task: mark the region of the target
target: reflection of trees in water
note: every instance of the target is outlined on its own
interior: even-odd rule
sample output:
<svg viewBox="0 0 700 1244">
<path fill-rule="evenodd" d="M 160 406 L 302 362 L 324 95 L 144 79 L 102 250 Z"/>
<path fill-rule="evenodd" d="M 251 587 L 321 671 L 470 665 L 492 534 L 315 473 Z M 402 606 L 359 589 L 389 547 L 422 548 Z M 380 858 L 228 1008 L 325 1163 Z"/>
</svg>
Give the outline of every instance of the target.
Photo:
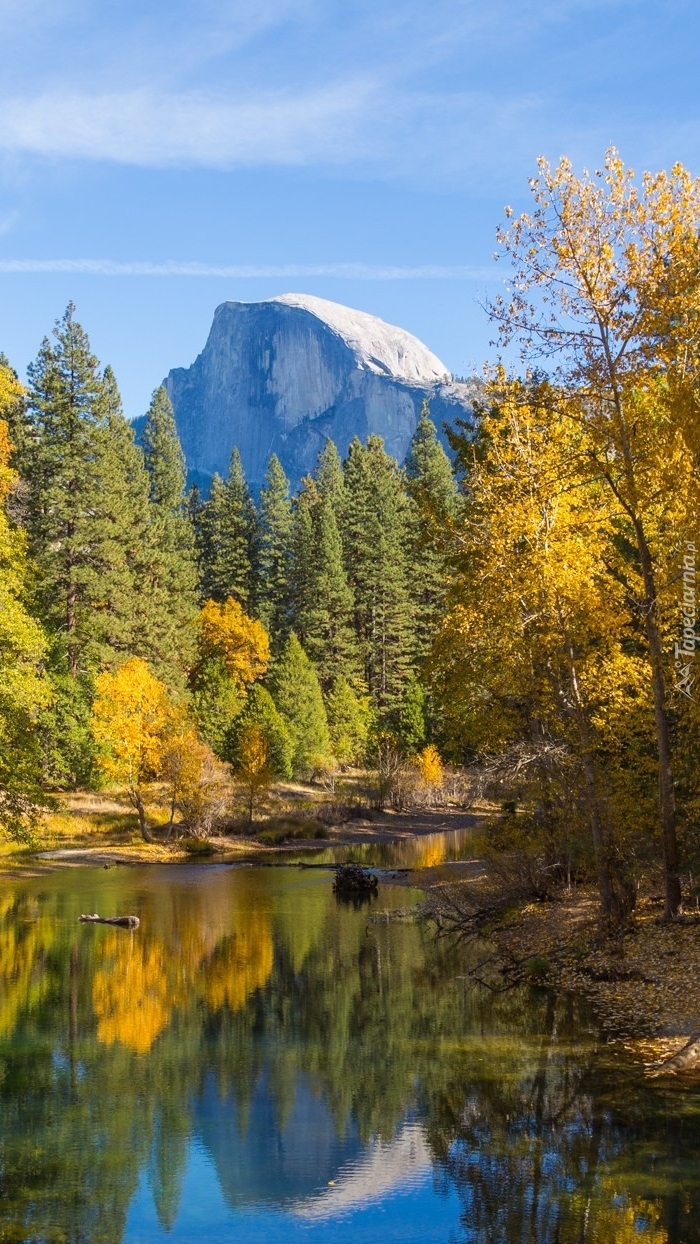
<svg viewBox="0 0 700 1244">
<path fill-rule="evenodd" d="M 0 898 L 0 1037 L 11 1036 L 21 1013 L 32 1010 L 40 1004 L 46 993 L 47 978 L 44 968 L 45 957 L 55 939 L 55 923 L 45 912 L 41 911 L 35 898 L 30 894 L 8 888 Z"/>
<path fill-rule="evenodd" d="M 469 1069 L 455 1062 L 449 1075 L 425 1086 L 425 1108 L 429 1140 L 436 1156 L 443 1190 L 454 1188 L 460 1200 L 461 1239 L 467 1244 L 507 1244 L 515 1239 L 525 1244 L 614 1244 L 644 1240 L 651 1244 L 690 1244 L 700 1238 L 695 1222 L 699 1205 L 697 1173 L 684 1201 L 691 1213 L 682 1229 L 671 1225 L 667 1204 L 678 1202 L 679 1171 L 667 1171 L 669 1196 L 658 1195 L 662 1185 L 657 1173 L 645 1172 L 637 1136 L 645 1127 L 643 1119 L 631 1120 L 624 1111 L 625 1093 L 607 1094 L 594 1052 L 583 1056 L 577 1037 L 581 1030 L 574 1000 L 548 993 L 533 1004 L 541 1022 L 539 1051 L 529 1043 L 514 1043 L 501 1062 L 475 1083 Z M 532 995 L 514 995 L 511 1005 L 533 1007 Z M 663 1145 L 663 1127 L 651 1126 L 656 1150 Z M 696 1161 L 700 1141 L 696 1124 L 692 1129 L 692 1143 Z M 634 1095 L 637 1088 L 628 1076 L 628 1090 Z"/>
<path fill-rule="evenodd" d="M 542 1244 L 642 1240 L 688 1244 L 700 1240 L 697 1162 L 700 1142 L 696 1120 L 652 1105 L 659 1097 L 635 1091 L 628 1097 L 607 1080 L 590 1046 L 580 1043 L 587 1024 L 573 1001 L 544 991 L 490 996 L 458 978 L 464 964 L 446 940 L 435 942 L 414 925 L 375 924 L 333 903 L 329 884 L 283 884 L 270 872 L 219 873 L 194 889 L 174 883 L 144 889 L 137 901 L 143 924 L 137 934 L 75 926 L 82 899 L 66 914 L 58 887 L 35 900 L 19 886 L 0 908 L 0 1112 L 0 1238 L 118 1241 L 141 1172 L 147 1172 L 160 1222 L 170 1228 L 177 1216 L 194 1115 L 205 1097 L 225 1136 L 227 1112 L 236 1109 L 236 1136 L 260 1135 L 254 1114 L 264 1096 L 273 1138 L 297 1129 L 299 1147 L 304 1145 L 301 1092 L 319 1095 L 341 1150 L 372 1137 L 390 1142 L 407 1117 L 423 1119 L 439 1180 L 459 1193 L 464 1244 L 517 1240 Z M 132 906 L 125 879 L 124 910 Z"/>
</svg>

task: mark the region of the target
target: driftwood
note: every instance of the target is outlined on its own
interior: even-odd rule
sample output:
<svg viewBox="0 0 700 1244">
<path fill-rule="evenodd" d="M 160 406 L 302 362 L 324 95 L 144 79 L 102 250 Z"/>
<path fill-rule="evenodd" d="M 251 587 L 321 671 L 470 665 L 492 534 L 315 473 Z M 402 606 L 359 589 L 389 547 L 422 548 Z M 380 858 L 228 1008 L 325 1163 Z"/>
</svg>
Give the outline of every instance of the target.
<svg viewBox="0 0 700 1244">
<path fill-rule="evenodd" d="M 131 929 L 135 929 L 139 927 L 140 921 L 138 917 L 134 915 L 130 915 L 107 918 L 103 918 L 96 914 L 81 914 L 79 918 L 80 922 L 98 923 Z"/>
<path fill-rule="evenodd" d="M 333 885 L 333 891 L 339 896 L 352 898 L 376 895 L 378 888 L 378 879 L 376 875 L 366 870 L 360 865 L 352 863 L 337 866 L 335 870 L 336 875 Z"/>
<path fill-rule="evenodd" d="M 653 1077 L 661 1076 L 691 1070 L 696 1070 L 700 1061 L 700 1033 L 695 1032 L 681 1049 L 673 1056 L 648 1070 L 648 1074 Z"/>
</svg>

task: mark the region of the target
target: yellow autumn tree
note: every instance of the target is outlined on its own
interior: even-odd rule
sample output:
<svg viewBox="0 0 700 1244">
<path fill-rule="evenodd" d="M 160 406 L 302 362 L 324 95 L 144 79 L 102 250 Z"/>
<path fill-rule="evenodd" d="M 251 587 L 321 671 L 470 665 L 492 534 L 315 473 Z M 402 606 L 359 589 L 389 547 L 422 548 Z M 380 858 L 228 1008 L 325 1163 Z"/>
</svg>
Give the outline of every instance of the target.
<svg viewBox="0 0 700 1244">
<path fill-rule="evenodd" d="M 225 809 L 228 797 L 226 768 L 218 762 L 210 747 L 200 739 L 184 708 L 179 706 L 170 712 L 163 734 L 159 773 L 165 784 L 170 811 L 168 834 L 172 832 L 175 816 L 178 811 L 189 833 L 198 836 L 206 836 Z"/>
<path fill-rule="evenodd" d="M 239 734 L 237 750 L 237 761 L 234 767 L 234 775 L 243 786 L 245 792 L 249 824 L 253 822 L 256 801 L 270 785 L 274 776 L 270 758 L 270 750 L 268 741 L 262 728 L 254 722 L 244 724 Z"/>
<path fill-rule="evenodd" d="M 124 786 L 137 813 L 142 835 L 147 842 L 155 841 L 147 826 L 144 798 L 146 786 L 162 773 L 165 743 L 172 710 L 164 685 L 155 677 L 142 659 L 135 657 L 125 662 L 115 672 L 105 671 L 97 677 L 91 724 L 95 740 L 100 749 L 99 765 L 107 780 Z"/>
<path fill-rule="evenodd" d="M 428 791 L 432 792 L 440 788 L 443 782 L 443 765 L 438 749 L 434 744 L 429 744 L 421 751 L 416 759 L 416 764 L 422 784 Z"/>
<path fill-rule="evenodd" d="M 562 411 L 561 396 L 547 383 L 508 382 L 501 372 L 491 387 L 491 407 L 482 414 L 476 441 L 460 441 L 468 502 L 456 538 L 458 550 L 452 607 L 436 649 L 436 675 L 448 732 L 455 743 L 489 758 L 515 748 L 522 784 L 530 777 L 537 822 L 549 837 L 549 853 L 556 852 L 561 824 L 575 818 L 577 805 L 585 808 L 604 911 L 610 919 L 623 914 L 634 897 L 629 878 L 616 865 L 619 858 L 609 805 L 609 790 L 602 790 L 601 764 L 608 751 L 618 749 L 626 721 L 649 715 L 649 668 L 635 641 L 638 622 L 630 613 L 624 582 L 609 570 L 617 535 L 604 486 L 586 468 L 584 431 Z"/>
<path fill-rule="evenodd" d="M 194 711 L 202 735 L 220 757 L 225 757 L 228 735 L 232 722 L 242 713 L 248 687 L 265 673 L 270 659 L 269 637 L 261 623 L 247 615 L 238 601 L 230 596 L 224 603 L 209 599 L 202 608 L 199 619 L 198 660 L 190 676 Z"/>
<path fill-rule="evenodd" d="M 658 785 L 658 821 L 663 852 L 666 918 L 680 911 L 681 898 L 671 731 L 673 670 L 664 641 L 660 583 L 666 573 L 665 550 L 655 546 L 652 515 L 656 492 L 647 485 L 664 475 L 664 458 L 676 432 L 681 434 L 688 455 L 698 450 L 700 343 L 697 328 L 700 305 L 699 259 L 700 185 L 679 163 L 668 172 L 644 173 L 640 185 L 614 149 L 609 150 L 602 170 L 577 176 L 565 158 L 554 168 L 541 158 L 537 176 L 530 181 L 534 209 L 514 219 L 511 210 L 498 238 L 514 269 L 510 295 L 496 300 L 490 310 L 500 325 L 504 345 L 518 338 L 525 358 L 554 357 L 559 361 L 554 377 L 568 415 L 585 433 L 588 467 L 607 488 L 611 505 L 638 562 L 641 587 L 636 606 L 651 677 Z M 697 523 L 688 503 L 677 538 L 697 545 Z"/>
<path fill-rule="evenodd" d="M 266 630 L 259 621 L 246 615 L 239 602 L 231 597 L 222 603 L 212 600 L 206 602 L 200 614 L 200 649 L 203 656 L 220 656 L 230 677 L 241 691 L 266 672 L 270 656 L 269 639 Z"/>
<path fill-rule="evenodd" d="M 10 369 L 0 363 L 0 827 L 14 838 L 26 838 L 31 835 L 37 807 L 41 800 L 40 777 L 41 761 L 36 729 L 37 712 L 49 703 L 51 696 L 50 685 L 43 671 L 47 645 L 42 629 L 29 613 L 27 606 L 27 587 L 30 571 L 24 534 L 9 523 L 6 506 L 17 476 L 10 465 L 12 449 L 7 422 L 1 416 L 23 398 L 23 391 Z"/>
</svg>

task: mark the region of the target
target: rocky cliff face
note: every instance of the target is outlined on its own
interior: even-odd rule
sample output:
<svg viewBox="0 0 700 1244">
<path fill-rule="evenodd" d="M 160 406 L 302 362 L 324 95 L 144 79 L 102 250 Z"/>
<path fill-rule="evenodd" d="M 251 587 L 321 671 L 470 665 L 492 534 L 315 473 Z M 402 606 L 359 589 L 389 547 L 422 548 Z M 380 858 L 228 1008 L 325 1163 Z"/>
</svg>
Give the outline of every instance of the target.
<svg viewBox="0 0 700 1244">
<path fill-rule="evenodd" d="M 224 303 L 217 308 L 206 346 L 190 368 L 172 370 L 166 380 L 190 474 L 205 488 L 214 472 L 225 475 L 233 446 L 238 445 L 250 485 L 260 487 L 270 455 L 276 452 L 294 485 L 313 467 L 327 437 L 333 438 L 343 456 L 354 436 L 382 435 L 388 451 L 401 462 L 406 454 L 423 399 L 427 397 L 435 423 L 469 417 L 475 386 L 453 382 L 442 362 L 413 336 L 372 316 L 307 295 L 286 295 L 260 303 Z"/>
</svg>

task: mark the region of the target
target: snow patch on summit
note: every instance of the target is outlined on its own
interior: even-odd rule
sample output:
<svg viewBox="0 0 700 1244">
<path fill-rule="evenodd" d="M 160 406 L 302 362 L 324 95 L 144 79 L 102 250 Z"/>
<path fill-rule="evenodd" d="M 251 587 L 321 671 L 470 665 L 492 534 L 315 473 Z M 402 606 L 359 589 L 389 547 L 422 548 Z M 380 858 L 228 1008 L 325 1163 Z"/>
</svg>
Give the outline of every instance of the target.
<svg viewBox="0 0 700 1244">
<path fill-rule="evenodd" d="M 289 293 L 265 301 L 299 308 L 308 312 L 323 322 L 336 334 L 343 339 L 354 354 L 359 368 L 414 385 L 422 385 L 451 380 L 447 367 L 421 341 L 405 330 L 387 323 L 375 316 L 311 295 Z"/>
</svg>

